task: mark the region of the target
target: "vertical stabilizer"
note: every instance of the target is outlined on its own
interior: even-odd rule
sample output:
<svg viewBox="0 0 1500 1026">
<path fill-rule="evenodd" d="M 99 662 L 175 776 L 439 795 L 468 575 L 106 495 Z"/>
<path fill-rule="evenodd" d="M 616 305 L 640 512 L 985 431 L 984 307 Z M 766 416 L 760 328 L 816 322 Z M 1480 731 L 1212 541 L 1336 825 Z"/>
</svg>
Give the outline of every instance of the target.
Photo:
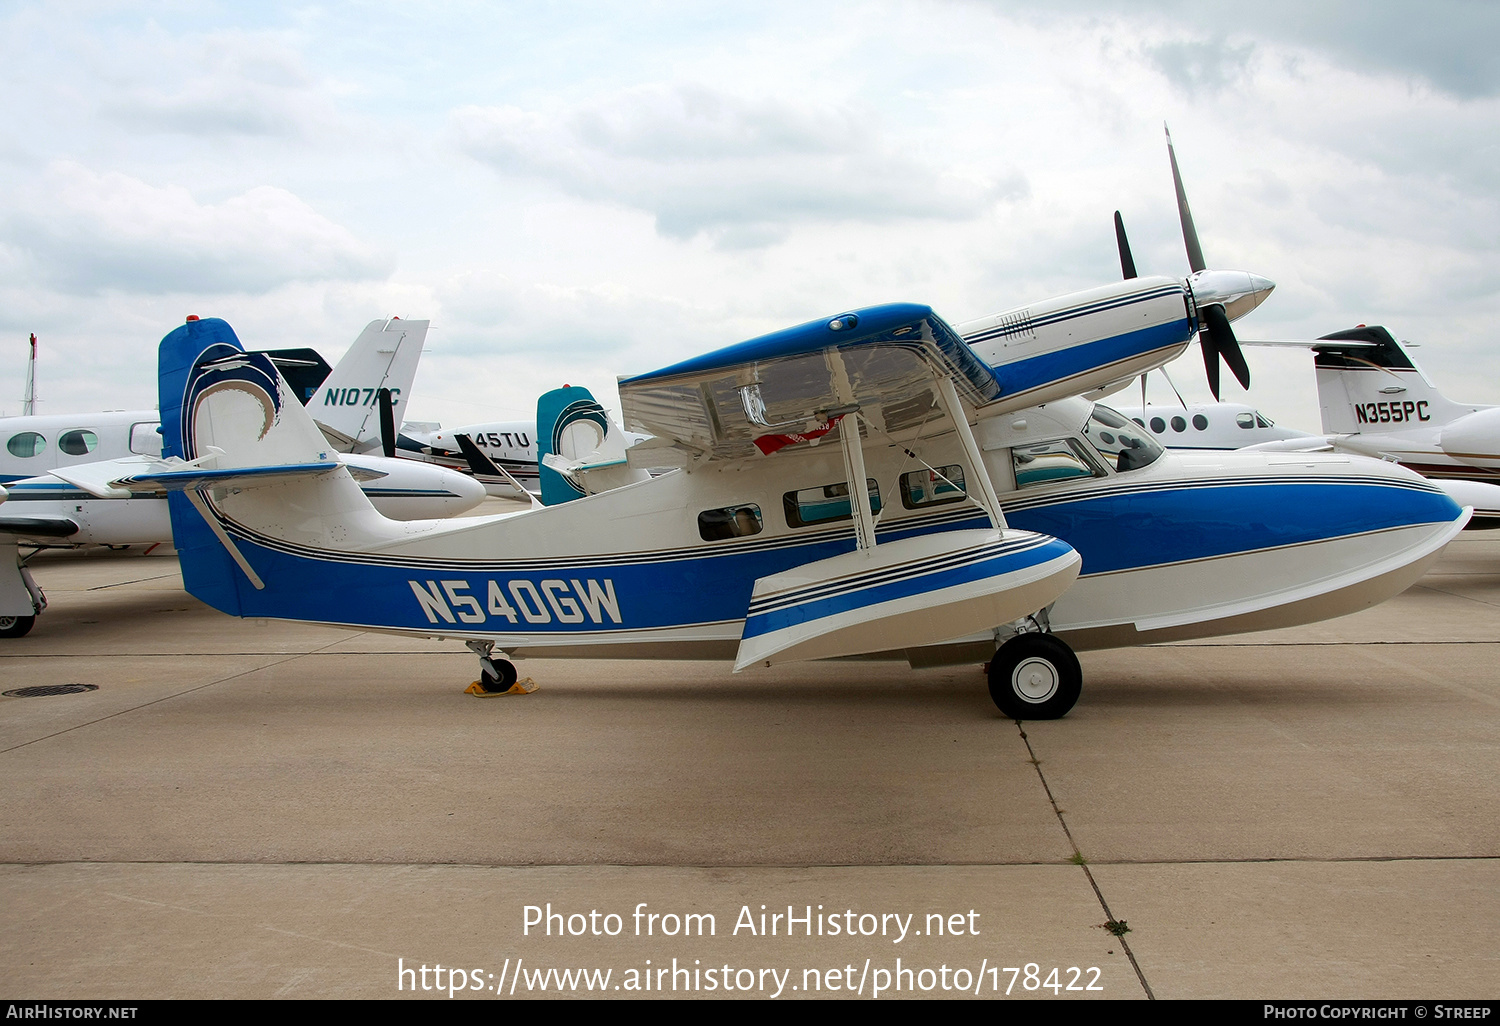
<svg viewBox="0 0 1500 1026">
<path fill-rule="evenodd" d="M 168 492 L 169 509 L 184 582 L 191 594 L 225 612 L 240 616 L 245 589 L 265 587 L 256 569 L 245 564 L 228 532 L 249 531 L 276 536 L 294 528 L 304 535 L 335 529 L 351 510 L 378 518 L 358 486 L 337 461 L 331 447 L 265 353 L 245 353 L 231 326 L 219 319 L 193 319 L 165 336 L 159 349 L 159 394 L 164 456 L 206 471 L 264 470 L 329 462 L 334 469 L 308 480 L 286 481 L 258 489 L 238 481 L 234 487 L 202 487 Z M 285 509 L 296 508 L 298 517 L 288 520 Z"/>
<path fill-rule="evenodd" d="M 390 388 L 395 422 L 400 424 L 412 387 L 430 321 L 393 319 L 370 321 L 306 406 L 331 444 L 341 452 L 369 452 L 381 449 L 378 389 Z"/>
<path fill-rule="evenodd" d="M 580 386 L 564 386 L 539 396 L 537 411 L 537 445 L 542 501 L 545 505 L 554 505 L 650 478 L 645 471 L 626 465 L 624 430 L 610 421 L 607 413 L 587 389 Z"/>
<path fill-rule="evenodd" d="M 1404 348 L 1383 326 L 1363 326 L 1323 336 L 1314 347 L 1316 375 L 1324 433 L 1331 434 L 1383 433 L 1394 429 L 1437 427 L 1474 411 L 1476 407 L 1454 404 L 1436 390 Z"/>
</svg>

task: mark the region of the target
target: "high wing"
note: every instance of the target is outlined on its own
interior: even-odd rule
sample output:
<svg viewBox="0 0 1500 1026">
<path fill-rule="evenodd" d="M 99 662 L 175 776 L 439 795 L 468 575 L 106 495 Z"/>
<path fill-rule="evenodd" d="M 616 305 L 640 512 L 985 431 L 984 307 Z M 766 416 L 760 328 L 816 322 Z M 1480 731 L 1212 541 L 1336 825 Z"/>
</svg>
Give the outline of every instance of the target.
<svg viewBox="0 0 1500 1026">
<path fill-rule="evenodd" d="M 913 304 L 890 304 L 848 312 L 756 338 L 650 373 L 621 379 L 619 389 L 626 427 L 658 436 L 699 459 L 747 459 L 770 454 L 785 446 L 819 441 L 844 413 L 857 409 L 864 420 L 889 433 L 918 427 L 935 416 L 943 380 L 950 381 L 958 395 L 971 406 L 981 406 L 1001 397 L 1002 389 L 995 373 L 929 306 Z M 659 458 L 660 446 L 652 446 L 652 459 Z"/>
<path fill-rule="evenodd" d="M 848 481 L 866 481 L 865 435 L 918 434 L 927 426 L 956 435 L 967 458 L 971 495 L 988 514 L 991 528 L 877 542 L 875 517 L 866 488 L 847 491 L 857 550 L 756 578 L 735 663 L 736 670 L 790 658 L 827 658 L 869 652 L 900 638 L 904 646 L 965 630 L 982 630 L 1052 604 L 1077 578 L 1082 558 L 1054 536 L 1008 529 L 964 407 L 986 406 L 1003 395 L 997 375 L 929 306 L 894 304 L 852 311 L 738 344 L 651 374 L 624 379 L 619 389 L 630 426 L 667 439 L 699 460 L 762 460 L 784 450 L 803 451 L 836 431 Z"/>
</svg>

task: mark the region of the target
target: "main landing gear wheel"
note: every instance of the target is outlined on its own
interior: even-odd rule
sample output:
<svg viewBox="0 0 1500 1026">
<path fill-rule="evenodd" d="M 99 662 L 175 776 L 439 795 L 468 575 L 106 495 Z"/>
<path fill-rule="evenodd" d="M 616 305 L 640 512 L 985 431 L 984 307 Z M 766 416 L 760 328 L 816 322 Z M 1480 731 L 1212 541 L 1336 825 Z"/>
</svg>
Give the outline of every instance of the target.
<svg viewBox="0 0 1500 1026">
<path fill-rule="evenodd" d="M 1077 658 L 1067 645 L 1050 634 L 1026 633 L 1017 635 L 1000 647 L 989 665 L 989 692 L 996 706 L 1009 718 L 1020 720 L 1060 719 L 1074 706 L 1081 692 L 1082 672 Z"/>
<path fill-rule="evenodd" d="M 35 624 L 36 616 L 0 616 L 0 638 L 20 638 L 29 633 Z"/>
<path fill-rule="evenodd" d="M 491 693 L 502 693 L 508 691 L 518 680 L 518 671 L 514 664 L 503 658 L 481 658 L 480 684 L 484 691 Z"/>
</svg>

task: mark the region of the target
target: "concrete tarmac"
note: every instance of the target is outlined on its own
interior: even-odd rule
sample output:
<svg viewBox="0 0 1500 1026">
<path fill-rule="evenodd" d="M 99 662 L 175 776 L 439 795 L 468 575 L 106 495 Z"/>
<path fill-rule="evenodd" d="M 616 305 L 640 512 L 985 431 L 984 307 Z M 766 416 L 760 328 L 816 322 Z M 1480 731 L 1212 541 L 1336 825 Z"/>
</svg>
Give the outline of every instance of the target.
<svg viewBox="0 0 1500 1026">
<path fill-rule="evenodd" d="M 549 996 L 953 997 L 1084 998 L 1500 998 L 1500 532 L 1462 536 L 1419 585 L 1386 605 L 1330 623 L 1209 641 L 1083 654 L 1084 698 L 1065 720 L 1016 725 L 991 706 L 978 667 L 912 672 L 900 663 L 808 663 L 734 675 L 723 664 L 532 660 L 519 665 L 541 685 L 533 695 L 478 699 L 463 693 L 477 666 L 459 644 L 225 617 L 184 594 L 174 557 L 109 552 L 41 554 L 31 565 L 53 604 L 28 638 L 0 642 L 0 690 L 74 682 L 98 685 L 86 693 L 0 700 L 0 996 L 29 999 L 231 997 L 491 999 Z"/>
</svg>

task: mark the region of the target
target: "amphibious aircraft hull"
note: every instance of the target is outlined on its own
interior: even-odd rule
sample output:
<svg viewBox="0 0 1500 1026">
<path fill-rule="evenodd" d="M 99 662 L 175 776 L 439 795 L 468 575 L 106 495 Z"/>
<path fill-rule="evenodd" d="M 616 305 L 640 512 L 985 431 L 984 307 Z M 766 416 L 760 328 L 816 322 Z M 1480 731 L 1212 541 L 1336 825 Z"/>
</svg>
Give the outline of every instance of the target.
<svg viewBox="0 0 1500 1026">
<path fill-rule="evenodd" d="M 902 441 L 865 438 L 862 469 L 850 474 L 846 443 L 795 446 L 770 456 L 712 462 L 547 508 L 467 521 L 391 522 L 374 512 L 345 469 L 324 460 L 316 430 L 298 419 L 299 408 L 276 412 L 270 378 L 228 343 L 194 335 L 228 328 L 189 325 L 163 342 L 163 409 L 169 443 L 190 456 L 222 448 L 221 470 L 190 474 L 195 494 L 173 491 L 169 501 L 186 584 L 195 596 L 233 615 L 297 620 L 485 642 L 513 655 L 716 658 L 753 657 L 755 639 L 791 625 L 756 620 L 755 583 L 856 552 L 854 530 L 827 499 L 864 475 L 874 521 L 872 558 L 930 536 L 993 529 L 956 482 L 995 480 L 1009 528 L 1045 537 L 1080 557 L 1079 578 L 1058 597 L 1030 596 L 1055 632 L 1090 646 L 1219 634 L 1306 622 L 1388 597 L 1404 587 L 1468 516 L 1437 488 L 1399 467 L 1349 456 L 1250 454 L 1158 458 L 1138 466 L 1116 439 L 1117 468 L 1090 441 L 1130 425 L 1078 398 L 988 421 L 964 444 L 950 426 L 923 436 L 928 419 L 917 411 Z M 836 640 L 783 636 L 807 656 L 847 655 L 876 644 L 921 664 L 960 650 L 976 623 L 954 614 L 945 641 L 940 619 L 892 609 L 898 627 L 880 639 L 858 632 L 883 614 L 873 599 L 848 624 L 829 622 Z M 1076 455 L 1079 478 L 1026 484 L 1018 468 L 1047 448 Z M 956 485 L 949 492 L 909 486 L 938 472 Z M 982 449 L 983 474 L 966 475 L 967 454 Z M 272 475 L 221 487 L 212 475 Z M 958 609 L 933 586 L 929 605 Z M 994 579 L 1022 568 L 1009 562 L 985 573 Z M 825 568 L 811 573 L 826 583 L 839 576 Z"/>
<path fill-rule="evenodd" d="M 755 581 L 854 550 L 847 525 L 718 543 L 689 542 L 698 508 L 759 498 L 771 509 L 785 491 L 784 466 L 773 480 L 742 471 L 729 481 L 681 472 L 551 509 L 448 524 L 439 536 L 413 523 L 408 537 L 387 537 L 375 552 L 356 527 L 339 539 L 326 535 L 276 538 L 240 525 L 261 515 L 246 506 L 297 501 L 295 483 L 248 491 L 215 505 L 223 525 L 267 584 L 252 589 L 190 508 L 183 519 L 215 566 L 201 573 L 183 564 L 191 592 L 234 615 L 304 620 L 434 636 L 490 638 L 507 651 L 531 656 L 733 658 L 739 647 Z M 1052 485 L 1002 497 L 1010 526 L 1062 539 L 1082 556 L 1081 575 L 1051 610 L 1052 627 L 1081 649 L 1215 635 L 1299 624 L 1360 609 L 1403 591 L 1461 526 L 1465 516 L 1441 491 L 1397 467 L 1344 456 L 1315 455 L 1280 464 L 1263 454 L 1224 454 L 1203 465 L 1168 454 L 1154 467 L 1080 486 Z M 972 506 L 891 516 L 877 531 L 881 543 L 988 526 Z M 839 473 L 837 461 L 827 452 L 803 458 L 800 479 L 813 483 Z M 630 535 L 656 543 L 628 552 L 582 551 Z M 871 476 L 889 481 L 895 467 L 872 460 Z M 934 661 L 939 653 L 913 653 L 913 661 Z M 484 558 L 485 551 L 515 553 L 507 558 Z"/>
</svg>

